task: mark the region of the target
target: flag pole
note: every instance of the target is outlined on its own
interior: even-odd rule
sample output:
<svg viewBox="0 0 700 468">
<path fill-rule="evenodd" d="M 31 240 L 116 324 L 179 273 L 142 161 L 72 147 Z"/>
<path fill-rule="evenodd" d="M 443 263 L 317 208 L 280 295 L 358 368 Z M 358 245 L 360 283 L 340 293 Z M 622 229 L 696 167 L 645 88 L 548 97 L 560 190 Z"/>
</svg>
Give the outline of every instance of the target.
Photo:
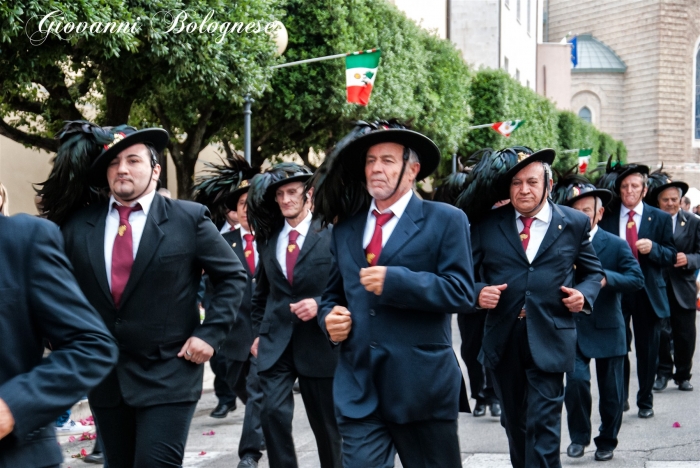
<svg viewBox="0 0 700 468">
<path fill-rule="evenodd" d="M 366 53 L 372 53 L 377 51 L 380 49 L 376 48 L 375 49 L 365 50 L 367 51 L 352 52 L 319 57 L 307 59 L 275 65 L 270 67 L 270 69 L 275 69 L 288 67 L 303 64 L 329 60 L 346 57 L 350 55 L 356 55 Z"/>
<path fill-rule="evenodd" d="M 493 123 L 485 124 L 473 126 L 468 127 L 469 130 L 473 129 L 484 128 L 490 127 L 495 124 L 495 122 Z"/>
</svg>

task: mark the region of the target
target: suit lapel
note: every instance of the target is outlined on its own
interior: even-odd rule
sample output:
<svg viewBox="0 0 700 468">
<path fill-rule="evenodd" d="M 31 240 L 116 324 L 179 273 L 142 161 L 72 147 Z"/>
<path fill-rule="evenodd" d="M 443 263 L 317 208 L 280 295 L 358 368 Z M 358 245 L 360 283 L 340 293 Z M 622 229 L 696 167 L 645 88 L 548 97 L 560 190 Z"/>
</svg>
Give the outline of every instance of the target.
<svg viewBox="0 0 700 468">
<path fill-rule="evenodd" d="M 287 279 L 283 273 L 281 267 L 277 258 L 277 244 L 283 228 L 280 228 L 268 241 L 267 249 L 272 257 L 272 261 L 278 274 L 282 277 L 287 284 L 289 284 Z"/>
<path fill-rule="evenodd" d="M 157 193 L 153 200 L 139 244 L 135 260 L 121 300 L 121 305 L 125 304 L 130 296 L 133 292 L 141 277 L 150 263 L 164 235 L 160 227 L 161 224 L 167 221 L 167 211 L 164 200 Z"/>
<path fill-rule="evenodd" d="M 245 240 L 241 238 L 241 233 L 240 228 L 230 232 L 232 233 L 228 237 L 228 239 L 232 248 L 240 260 L 249 276 L 254 276 L 254 272 L 251 272 L 245 255 Z"/>
<path fill-rule="evenodd" d="M 308 230 L 298 257 L 296 262 L 295 267 L 300 264 L 302 260 L 306 257 L 307 253 L 313 250 L 314 245 L 319 241 L 320 237 L 320 225 L 313 221 Z"/>
<path fill-rule="evenodd" d="M 677 244 L 686 237 L 688 230 L 687 223 L 688 225 L 687 219 L 683 211 L 680 210 L 677 216 L 675 230 L 673 234 L 674 240 L 676 244 Z"/>
<path fill-rule="evenodd" d="M 382 249 L 376 265 L 387 265 L 392 259 L 401 249 L 405 243 L 413 237 L 419 230 L 418 224 L 423 218 L 423 202 L 413 194 L 403 214 L 399 220 L 391 235 Z"/>
<path fill-rule="evenodd" d="M 601 253 L 606 249 L 607 244 L 605 236 L 608 233 L 599 227 L 597 232 L 593 240 L 592 244 L 596 254 L 600 257 Z"/>
<path fill-rule="evenodd" d="M 86 222 L 91 226 L 87 238 L 87 246 L 88 256 L 100 288 L 112 305 L 113 300 L 109 286 L 106 270 L 104 249 L 105 229 L 107 210 L 107 205 L 104 209 L 99 209 L 95 211 L 95 215 Z"/>
<path fill-rule="evenodd" d="M 650 229 L 655 217 L 652 213 L 650 207 L 645 202 L 643 205 L 643 212 L 641 218 L 640 226 L 638 232 L 638 239 L 650 238 L 649 232 L 649 228 Z"/>
<path fill-rule="evenodd" d="M 538 250 L 533 260 L 533 263 L 551 246 L 566 228 L 565 216 L 558 206 L 549 202 L 552 210 L 552 219 Z"/>
<path fill-rule="evenodd" d="M 520 239 L 517 227 L 514 208 L 509 204 L 509 208 L 502 211 L 501 220 L 499 226 L 508 242 L 509 242 L 518 255 L 524 260 L 529 263 L 529 261 L 523 248 L 522 242 Z"/>
<path fill-rule="evenodd" d="M 347 248 L 350 254 L 360 268 L 365 268 L 368 266 L 363 247 L 363 240 L 367 217 L 367 210 L 362 210 L 347 222 L 350 223 L 352 232 L 347 237 Z"/>
</svg>

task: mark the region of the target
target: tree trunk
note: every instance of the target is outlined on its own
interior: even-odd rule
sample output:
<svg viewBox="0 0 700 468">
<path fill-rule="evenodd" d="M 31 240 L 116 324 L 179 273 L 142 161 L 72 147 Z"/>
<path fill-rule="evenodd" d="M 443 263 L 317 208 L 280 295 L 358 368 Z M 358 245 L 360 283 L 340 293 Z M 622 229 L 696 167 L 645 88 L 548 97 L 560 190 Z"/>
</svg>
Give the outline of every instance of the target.
<svg viewBox="0 0 700 468">
<path fill-rule="evenodd" d="M 117 126 L 127 123 L 132 105 L 134 101 L 134 97 L 123 97 L 111 92 L 107 91 L 106 96 L 106 109 L 102 124 L 106 126 Z"/>
</svg>

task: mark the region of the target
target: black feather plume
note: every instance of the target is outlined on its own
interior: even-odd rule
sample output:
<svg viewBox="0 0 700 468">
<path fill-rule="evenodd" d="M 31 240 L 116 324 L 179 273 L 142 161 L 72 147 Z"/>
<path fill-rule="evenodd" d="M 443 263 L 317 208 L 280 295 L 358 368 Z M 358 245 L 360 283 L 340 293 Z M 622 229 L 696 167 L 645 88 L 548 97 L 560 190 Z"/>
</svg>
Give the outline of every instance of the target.
<svg viewBox="0 0 700 468">
<path fill-rule="evenodd" d="M 625 170 L 626 166 L 614 161 L 613 160 L 613 156 L 611 154 L 605 166 L 605 172 L 598 180 L 595 185 L 599 188 L 606 189 L 612 192 L 615 200 L 618 196 L 615 188 L 615 182 L 620 174 Z M 599 171 L 597 167 L 594 171 Z"/>
<path fill-rule="evenodd" d="M 227 209 L 225 205 L 227 199 L 240 185 L 243 180 L 249 179 L 259 172 L 259 168 L 252 168 L 240 153 L 234 153 L 234 157 L 222 159 L 220 164 L 205 162 L 206 173 L 198 178 L 193 189 L 193 200 L 208 207 L 216 221 L 224 218 Z"/>
<path fill-rule="evenodd" d="M 591 185 L 591 182 L 585 177 L 579 174 L 578 173 L 578 165 L 575 165 L 564 173 L 560 173 L 556 170 L 554 171 L 557 176 L 557 181 L 553 188 L 551 196 L 553 202 L 557 204 L 563 204 L 566 200 L 569 186 L 573 184 L 584 185 Z"/>
<path fill-rule="evenodd" d="M 663 185 L 671 183 L 672 179 L 671 175 L 663 171 L 663 161 L 661 167 L 654 171 L 649 174 L 647 184 L 647 194 L 644 201 L 648 204 L 654 206 L 658 206 L 658 200 L 654 200 L 653 197 L 654 197 L 653 190 Z"/>
</svg>

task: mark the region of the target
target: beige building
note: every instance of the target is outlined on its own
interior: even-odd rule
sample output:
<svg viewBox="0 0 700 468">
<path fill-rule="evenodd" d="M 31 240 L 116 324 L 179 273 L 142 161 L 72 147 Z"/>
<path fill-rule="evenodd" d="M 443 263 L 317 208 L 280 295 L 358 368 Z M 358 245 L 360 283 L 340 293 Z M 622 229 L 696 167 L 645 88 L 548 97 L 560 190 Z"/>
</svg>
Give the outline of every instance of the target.
<svg viewBox="0 0 700 468">
<path fill-rule="evenodd" d="M 628 149 L 628 160 L 656 167 L 662 163 L 678 179 L 683 179 L 693 186 L 700 187 L 700 70 L 698 60 L 700 40 L 700 3 L 696 0 L 677 0 L 673 2 L 661 0 L 547 0 L 547 21 L 544 26 L 544 40 L 555 42 L 571 33 L 579 38 L 579 64 L 571 73 L 571 109 L 583 118 L 589 119 L 600 129 L 624 141 Z"/>
</svg>

